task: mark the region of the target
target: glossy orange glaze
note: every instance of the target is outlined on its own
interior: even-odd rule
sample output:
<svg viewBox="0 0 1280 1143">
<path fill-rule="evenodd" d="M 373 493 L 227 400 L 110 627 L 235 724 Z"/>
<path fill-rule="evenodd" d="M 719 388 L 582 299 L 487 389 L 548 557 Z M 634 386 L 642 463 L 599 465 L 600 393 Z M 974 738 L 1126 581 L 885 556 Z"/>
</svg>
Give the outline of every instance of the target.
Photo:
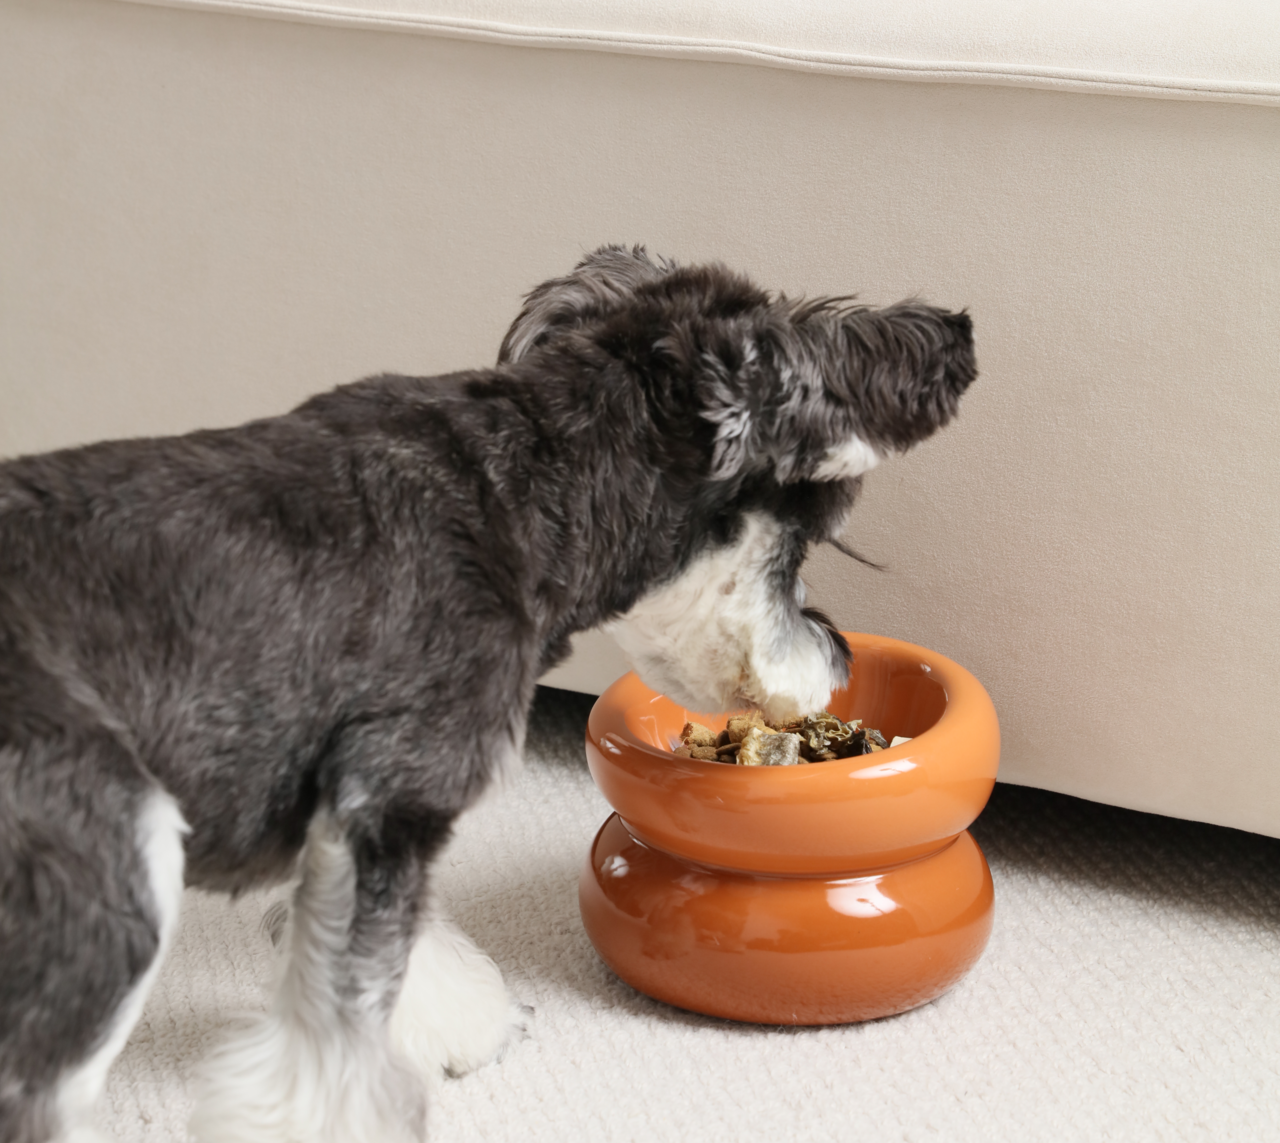
<svg viewBox="0 0 1280 1143">
<path fill-rule="evenodd" d="M 615 810 L 596 838 L 580 877 L 580 903 L 586 931 L 602 957 L 620 977 L 649 995 L 691 1010 L 744 1021 L 808 1024 L 840 1023 L 889 1015 L 931 1000 L 955 983 L 979 957 L 991 930 L 994 894 L 986 863 L 967 829 L 989 797 L 999 762 L 999 732 L 994 708 L 978 680 L 954 662 L 922 647 L 883 637 L 846 633 L 855 657 L 848 687 L 831 697 L 831 712 L 912 742 L 859 758 L 781 768 L 749 768 L 677 757 L 670 751 L 687 719 L 722 728 L 728 715 L 690 712 L 626 675 L 600 696 L 589 718 L 586 747 L 592 776 Z"/>
<path fill-rule="evenodd" d="M 763 877 L 695 867 L 633 839 L 616 814 L 609 817 L 592 846 L 580 878 L 580 905 L 585 929 L 603 959 L 618 976 L 645 994 L 682 1008 L 741 1021 L 806 1025 L 843 1023 L 893 1015 L 932 1000 L 956 983 L 980 957 L 992 927 L 993 887 L 987 864 L 967 830 L 937 855 L 865 878 Z"/>
<path fill-rule="evenodd" d="M 855 656 L 848 687 L 833 694 L 829 709 L 843 719 L 858 718 L 887 737 L 911 736 L 912 742 L 882 752 L 839 761 L 788 767 L 750 768 L 678 757 L 670 752 L 684 723 L 690 719 L 719 730 L 728 715 L 691 712 L 646 687 L 632 672 L 602 693 L 589 718 L 586 748 L 591 774 L 604 795 L 638 839 L 703 864 L 769 873 L 836 874 L 898 863 L 939 849 L 973 822 L 991 793 L 999 763 L 999 728 L 994 708 L 981 683 L 957 663 L 924 648 L 884 637 L 846 633 Z"/>
</svg>

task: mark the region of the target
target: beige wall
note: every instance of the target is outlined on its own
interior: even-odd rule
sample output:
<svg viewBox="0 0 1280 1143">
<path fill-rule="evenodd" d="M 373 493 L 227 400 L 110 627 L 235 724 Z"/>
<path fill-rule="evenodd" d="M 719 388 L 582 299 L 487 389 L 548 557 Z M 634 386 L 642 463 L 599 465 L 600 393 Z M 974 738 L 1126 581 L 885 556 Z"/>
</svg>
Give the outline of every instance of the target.
<svg viewBox="0 0 1280 1143">
<path fill-rule="evenodd" d="M 983 373 L 952 430 L 871 476 L 849 540 L 892 570 L 879 576 L 822 551 L 808 565 L 814 597 L 847 626 L 911 638 L 959 659 L 987 684 L 1003 720 L 1005 779 L 1280 835 L 1280 530 L 1280 110 L 1266 107 L 850 79 L 734 65 L 497 46 L 80 0 L 0 0 L 0 456 L 123 434 L 173 432 L 281 411 L 309 393 L 379 369 L 431 372 L 489 363 L 522 291 L 602 241 L 639 241 L 679 259 L 720 258 L 790 292 L 856 291 L 876 304 L 914 293 L 973 312 Z"/>
</svg>

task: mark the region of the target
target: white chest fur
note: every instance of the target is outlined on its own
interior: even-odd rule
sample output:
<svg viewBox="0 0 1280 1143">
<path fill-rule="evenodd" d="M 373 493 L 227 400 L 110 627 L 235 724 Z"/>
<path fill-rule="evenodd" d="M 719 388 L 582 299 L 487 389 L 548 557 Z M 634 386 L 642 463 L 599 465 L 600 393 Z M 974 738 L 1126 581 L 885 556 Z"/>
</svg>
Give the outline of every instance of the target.
<svg viewBox="0 0 1280 1143">
<path fill-rule="evenodd" d="M 824 706 L 836 682 L 825 635 L 800 614 L 802 587 L 779 584 L 775 565 L 781 528 L 769 514 L 748 514 L 741 534 L 733 544 L 712 550 L 696 559 L 683 573 L 642 597 L 626 614 L 607 626 L 647 684 L 694 710 L 715 711 L 756 704 L 775 718 L 810 712 Z"/>
</svg>

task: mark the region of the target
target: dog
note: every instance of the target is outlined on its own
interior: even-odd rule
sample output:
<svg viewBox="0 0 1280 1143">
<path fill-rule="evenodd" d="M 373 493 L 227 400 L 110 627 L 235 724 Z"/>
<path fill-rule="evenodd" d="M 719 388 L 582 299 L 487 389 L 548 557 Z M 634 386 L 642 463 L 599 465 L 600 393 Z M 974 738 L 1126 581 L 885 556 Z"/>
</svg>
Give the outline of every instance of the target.
<svg viewBox="0 0 1280 1143">
<path fill-rule="evenodd" d="M 114 441 L 0 464 L 0 1138 L 9 1143 L 87 1140 L 107 1071 L 135 1024 L 175 930 L 184 884 L 231 892 L 298 876 L 277 998 L 211 1055 L 192 1128 L 205 1143 L 408 1143 L 425 1137 L 424 1074 L 465 1071 L 497 1055 L 525 1022 L 494 965 L 430 905 L 430 868 L 460 813 L 520 764 L 527 715 L 539 676 L 566 655 L 575 631 L 610 628 L 648 684 L 696 710 L 757 706 L 775 719 L 819 709 L 846 679 L 850 651 L 828 618 L 806 606 L 799 569 L 812 544 L 837 543 L 866 471 L 945 426 L 976 374 L 970 317 L 911 301 L 876 311 L 844 299 L 788 300 L 717 264 L 682 266 L 633 248 L 604 247 L 528 295 L 493 368 L 432 378 L 380 375 L 316 396 L 284 416 L 172 438 Z"/>
</svg>

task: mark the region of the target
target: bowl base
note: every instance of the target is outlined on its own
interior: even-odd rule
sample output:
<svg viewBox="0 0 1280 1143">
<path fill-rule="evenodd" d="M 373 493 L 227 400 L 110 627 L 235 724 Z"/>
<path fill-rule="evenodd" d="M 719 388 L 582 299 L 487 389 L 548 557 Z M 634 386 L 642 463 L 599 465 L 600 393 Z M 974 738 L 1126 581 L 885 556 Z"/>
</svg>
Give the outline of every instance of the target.
<svg viewBox="0 0 1280 1143">
<path fill-rule="evenodd" d="M 584 927 L 603 960 L 622 980 L 651 997 L 693 1012 L 745 1022 L 784 1025 L 818 1025 L 856 1022 L 896 1014 L 935 999 L 959 981 L 982 954 L 992 927 L 994 894 L 989 870 L 980 849 L 967 830 L 932 854 L 879 872 L 828 877 L 758 875 L 699 866 L 638 841 L 614 813 L 598 832 L 580 875 L 579 894 Z"/>
</svg>

